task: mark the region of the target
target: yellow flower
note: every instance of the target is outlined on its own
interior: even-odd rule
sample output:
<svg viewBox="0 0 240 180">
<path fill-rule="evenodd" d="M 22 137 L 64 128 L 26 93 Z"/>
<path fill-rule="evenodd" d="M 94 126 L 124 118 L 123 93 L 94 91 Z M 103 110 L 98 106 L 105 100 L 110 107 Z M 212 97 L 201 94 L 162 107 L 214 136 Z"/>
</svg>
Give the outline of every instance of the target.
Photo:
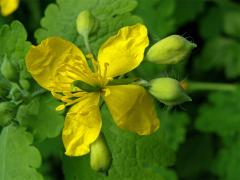
<svg viewBox="0 0 240 180">
<path fill-rule="evenodd" d="M 26 58 L 26 63 L 28 70 L 36 81 L 43 87 L 51 91 L 54 97 L 59 99 L 66 104 L 60 106 L 56 109 L 61 109 L 65 106 L 72 105 L 67 113 L 62 134 L 63 142 L 66 150 L 65 154 L 71 156 L 79 156 L 89 153 L 89 145 L 95 141 L 99 135 L 101 129 L 102 123 L 99 105 L 100 97 L 103 98 L 111 113 L 115 123 L 121 128 L 138 133 L 140 135 L 147 135 L 155 131 L 159 128 L 159 123 L 152 98 L 144 88 L 138 85 L 133 84 L 123 85 L 108 85 L 108 82 L 115 77 L 126 73 L 137 67 L 143 59 L 145 49 L 148 45 L 147 29 L 144 25 L 136 24 L 137 25 L 121 28 L 117 35 L 109 38 L 101 47 L 98 54 L 97 61 L 91 57 L 94 68 L 91 70 L 82 52 L 73 44 L 67 41 L 57 37 L 52 37 L 45 40 L 39 45 L 31 48 Z M 73 83 L 77 80 L 83 81 L 91 85 L 101 87 L 95 92 L 87 92 L 75 87 L 73 89 Z"/>
<path fill-rule="evenodd" d="M 19 0 L 0 0 L 0 5 L 1 13 L 3 16 L 7 16 L 14 12 L 18 7 L 19 5 Z"/>
</svg>

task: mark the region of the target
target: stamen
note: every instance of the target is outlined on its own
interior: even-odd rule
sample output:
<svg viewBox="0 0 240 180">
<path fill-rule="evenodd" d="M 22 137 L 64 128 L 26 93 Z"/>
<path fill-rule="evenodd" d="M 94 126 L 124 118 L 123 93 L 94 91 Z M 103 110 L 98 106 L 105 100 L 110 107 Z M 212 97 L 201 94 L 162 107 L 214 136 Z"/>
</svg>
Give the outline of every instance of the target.
<svg viewBox="0 0 240 180">
<path fill-rule="evenodd" d="M 64 96 L 58 93 L 52 91 L 51 93 L 53 96 L 54 97 L 57 99 L 61 100 Z"/>
<path fill-rule="evenodd" d="M 104 69 L 105 67 L 104 72 L 103 78 L 105 79 L 106 77 L 109 64 L 110 63 L 104 63 Z"/>
<path fill-rule="evenodd" d="M 56 107 L 56 111 L 60 111 L 64 109 L 65 109 L 66 106 L 63 104 L 60 105 Z"/>
<path fill-rule="evenodd" d="M 80 97 L 74 100 L 72 100 L 65 104 L 65 106 L 69 106 L 76 103 L 81 101 L 87 97 L 85 96 L 81 96 L 83 97 Z"/>
</svg>

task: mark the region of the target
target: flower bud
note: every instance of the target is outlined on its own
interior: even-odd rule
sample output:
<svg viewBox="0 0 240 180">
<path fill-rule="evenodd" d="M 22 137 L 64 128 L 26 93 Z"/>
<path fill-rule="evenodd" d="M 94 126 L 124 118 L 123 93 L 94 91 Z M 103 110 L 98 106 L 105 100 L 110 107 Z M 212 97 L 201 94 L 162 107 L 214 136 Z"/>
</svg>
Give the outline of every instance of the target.
<svg viewBox="0 0 240 180">
<path fill-rule="evenodd" d="M 97 23 L 95 18 L 91 13 L 89 10 L 85 10 L 81 12 L 80 13 L 77 18 L 76 22 L 77 26 L 77 29 L 78 33 L 85 37 L 89 35 L 91 32 L 95 31 L 97 27 Z"/>
<path fill-rule="evenodd" d="M 90 161 L 91 168 L 96 171 L 106 172 L 110 168 L 112 160 L 111 153 L 106 143 L 106 141 L 104 137 L 100 134 L 98 138 L 91 144 Z"/>
<path fill-rule="evenodd" d="M 177 105 L 183 103 L 187 101 L 191 101 L 191 99 L 185 92 L 178 81 L 174 79 L 170 78 L 156 78 L 158 79 L 153 79 L 150 83 L 150 85 L 149 92 L 161 102 L 165 104 L 166 105 Z"/>
<path fill-rule="evenodd" d="M 29 84 L 28 80 L 24 79 L 20 79 L 19 82 L 22 88 L 26 90 L 29 90 L 30 86 L 30 82 Z"/>
<path fill-rule="evenodd" d="M 16 69 L 12 64 L 6 57 L 5 55 L 2 65 L 1 63 L 1 72 L 4 77 L 8 80 L 11 81 L 16 82 L 18 78 L 18 74 Z"/>
<path fill-rule="evenodd" d="M 14 114 L 15 104 L 10 102 L 1 102 L 0 105 L 0 126 L 4 126 L 8 124 L 12 119 L 14 116 Z"/>
<path fill-rule="evenodd" d="M 152 46 L 149 50 L 147 54 L 147 57 L 148 61 L 158 64 L 174 64 L 178 63 L 188 57 L 191 52 L 193 48 L 197 47 L 197 45 L 189 41 L 183 37 L 178 35 L 171 35 L 161 40 Z"/>
</svg>

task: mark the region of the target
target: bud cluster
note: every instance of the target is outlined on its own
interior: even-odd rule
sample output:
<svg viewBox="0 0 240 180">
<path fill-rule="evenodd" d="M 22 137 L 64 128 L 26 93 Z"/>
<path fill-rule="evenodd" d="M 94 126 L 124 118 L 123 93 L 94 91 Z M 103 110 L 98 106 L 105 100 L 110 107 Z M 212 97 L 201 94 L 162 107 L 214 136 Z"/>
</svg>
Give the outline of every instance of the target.
<svg viewBox="0 0 240 180">
<path fill-rule="evenodd" d="M 13 121 L 18 110 L 18 106 L 22 104 L 27 97 L 28 94 L 30 97 L 30 93 L 28 91 L 30 88 L 30 84 L 28 80 L 26 79 L 27 73 L 23 71 L 20 71 L 20 68 L 18 62 L 10 58 L 6 55 L 5 55 L 1 57 L 0 58 L 0 126 L 4 126 L 9 124 L 12 120 Z"/>
<path fill-rule="evenodd" d="M 178 35 L 172 35 L 163 39 L 151 46 L 147 53 L 147 60 L 153 63 L 160 64 L 176 64 L 181 62 L 189 56 L 191 52 L 197 45 L 189 41 L 183 37 Z M 187 101 L 191 101 L 191 99 L 186 93 L 184 89 L 181 85 L 181 83 L 174 79 L 166 77 L 154 79 L 149 82 L 149 92 L 158 100 L 162 103 L 166 105 L 172 106 L 181 104 Z"/>
</svg>

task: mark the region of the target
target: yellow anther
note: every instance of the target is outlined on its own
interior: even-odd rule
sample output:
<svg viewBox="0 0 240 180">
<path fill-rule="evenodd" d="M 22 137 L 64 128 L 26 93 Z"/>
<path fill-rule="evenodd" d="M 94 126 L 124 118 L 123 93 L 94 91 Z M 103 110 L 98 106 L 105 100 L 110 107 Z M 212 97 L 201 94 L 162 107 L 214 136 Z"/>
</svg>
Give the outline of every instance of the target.
<svg viewBox="0 0 240 180">
<path fill-rule="evenodd" d="M 64 109 L 65 109 L 65 105 L 63 104 L 60 105 L 56 107 L 56 111 L 60 111 Z"/>
<path fill-rule="evenodd" d="M 60 94 L 52 91 L 51 93 L 55 98 L 60 100 L 63 96 Z"/>
<path fill-rule="evenodd" d="M 108 66 L 109 66 L 109 63 L 104 63 L 104 73 L 103 78 L 106 78 Z"/>
</svg>

